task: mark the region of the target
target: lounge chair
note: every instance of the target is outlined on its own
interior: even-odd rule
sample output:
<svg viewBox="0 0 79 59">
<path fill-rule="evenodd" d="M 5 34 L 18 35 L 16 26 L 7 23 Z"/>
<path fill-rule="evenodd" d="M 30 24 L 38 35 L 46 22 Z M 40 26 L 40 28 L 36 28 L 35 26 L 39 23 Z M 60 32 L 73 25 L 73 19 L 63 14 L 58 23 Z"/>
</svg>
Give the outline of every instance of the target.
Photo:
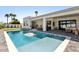
<svg viewBox="0 0 79 59">
<path fill-rule="evenodd" d="M 65 31 L 67 32 L 71 32 L 72 31 L 71 28 L 66 28 Z"/>
</svg>

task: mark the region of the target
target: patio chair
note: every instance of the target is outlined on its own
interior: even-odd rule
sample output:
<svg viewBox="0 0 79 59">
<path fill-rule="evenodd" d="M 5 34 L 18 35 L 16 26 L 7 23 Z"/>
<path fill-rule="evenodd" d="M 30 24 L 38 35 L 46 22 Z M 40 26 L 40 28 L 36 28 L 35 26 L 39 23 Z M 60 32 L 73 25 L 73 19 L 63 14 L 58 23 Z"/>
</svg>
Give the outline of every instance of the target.
<svg viewBox="0 0 79 59">
<path fill-rule="evenodd" d="M 76 28 L 74 32 L 75 35 L 79 35 L 79 28 Z"/>
<path fill-rule="evenodd" d="M 76 28 L 72 28 L 72 33 L 74 34 L 76 30 Z"/>
<path fill-rule="evenodd" d="M 66 33 L 67 32 L 71 32 L 71 28 L 65 28 Z"/>
<path fill-rule="evenodd" d="M 78 30 L 75 30 L 75 35 L 78 35 Z"/>
</svg>

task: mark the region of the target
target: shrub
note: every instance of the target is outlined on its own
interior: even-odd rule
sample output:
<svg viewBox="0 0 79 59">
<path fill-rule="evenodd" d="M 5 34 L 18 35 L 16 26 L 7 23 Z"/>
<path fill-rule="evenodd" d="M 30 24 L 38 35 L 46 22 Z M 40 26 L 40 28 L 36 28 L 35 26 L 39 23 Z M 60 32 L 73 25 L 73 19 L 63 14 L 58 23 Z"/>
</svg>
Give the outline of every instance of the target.
<svg viewBox="0 0 79 59">
<path fill-rule="evenodd" d="M 20 24 L 20 22 L 15 20 L 14 20 L 9 23 L 11 24 Z"/>
<path fill-rule="evenodd" d="M 0 23 L 0 29 L 4 28 L 6 26 L 2 23 Z"/>
</svg>

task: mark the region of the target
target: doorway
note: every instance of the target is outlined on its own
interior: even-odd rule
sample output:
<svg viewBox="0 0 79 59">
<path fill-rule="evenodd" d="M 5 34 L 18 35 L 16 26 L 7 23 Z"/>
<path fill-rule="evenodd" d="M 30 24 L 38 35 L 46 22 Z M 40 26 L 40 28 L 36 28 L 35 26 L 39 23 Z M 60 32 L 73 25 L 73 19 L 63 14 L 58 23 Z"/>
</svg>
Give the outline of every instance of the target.
<svg viewBox="0 0 79 59">
<path fill-rule="evenodd" d="M 51 30 L 51 21 L 47 21 L 47 23 L 46 27 L 47 31 Z"/>
<path fill-rule="evenodd" d="M 65 28 L 76 27 L 76 20 L 61 20 L 63 21 L 59 21 L 59 29 L 61 30 L 65 30 Z"/>
</svg>

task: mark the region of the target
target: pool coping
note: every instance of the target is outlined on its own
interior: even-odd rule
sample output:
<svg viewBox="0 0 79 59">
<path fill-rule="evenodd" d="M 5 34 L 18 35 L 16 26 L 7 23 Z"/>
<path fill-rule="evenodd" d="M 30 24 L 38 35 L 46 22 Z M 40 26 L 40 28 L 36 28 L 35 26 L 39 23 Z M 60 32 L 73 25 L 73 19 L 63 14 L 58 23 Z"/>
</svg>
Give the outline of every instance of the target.
<svg viewBox="0 0 79 59">
<path fill-rule="evenodd" d="M 66 37 L 66 39 L 56 48 L 55 52 L 64 52 L 65 49 L 70 41 L 71 37 Z"/>
<path fill-rule="evenodd" d="M 70 39 L 71 37 L 60 35 L 56 34 L 52 34 L 58 36 L 66 37 L 62 43 L 58 46 L 54 52 L 64 52 L 65 49 L 70 41 Z M 18 51 L 14 44 L 11 40 L 11 39 L 7 33 L 7 31 L 4 31 L 5 39 L 6 40 L 9 51 L 10 52 L 18 52 Z M 50 34 L 52 33 L 47 33 Z"/>
<path fill-rule="evenodd" d="M 13 43 L 8 35 L 6 31 L 4 31 L 4 33 L 5 39 L 10 53 L 11 52 L 18 52 L 18 51 Z"/>
</svg>

